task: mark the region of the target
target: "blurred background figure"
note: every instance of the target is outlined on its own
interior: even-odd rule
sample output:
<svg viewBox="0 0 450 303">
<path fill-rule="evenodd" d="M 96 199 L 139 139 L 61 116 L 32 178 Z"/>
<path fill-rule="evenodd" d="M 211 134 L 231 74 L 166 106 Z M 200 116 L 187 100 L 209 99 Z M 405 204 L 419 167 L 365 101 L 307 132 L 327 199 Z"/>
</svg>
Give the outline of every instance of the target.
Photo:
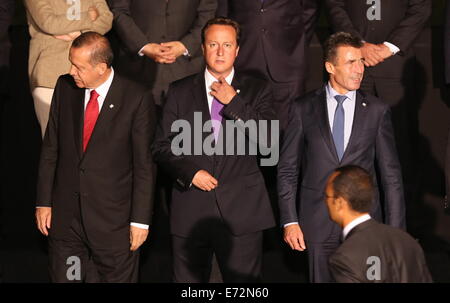
<svg viewBox="0 0 450 303">
<path fill-rule="evenodd" d="M 34 101 L 36 115 L 40 125 L 42 136 L 45 134 L 54 87 L 59 76 L 68 73 L 70 69 L 69 52 L 72 41 L 79 36 L 82 32 L 93 31 L 104 34 L 111 29 L 113 17 L 106 4 L 105 0 L 79 0 L 69 1 L 47 0 L 24 0 L 29 26 L 29 31 L 31 38 L 29 56 L 29 71 L 30 85 Z"/>
<path fill-rule="evenodd" d="M 270 81 L 274 92 L 274 105 L 279 117 L 281 129 L 286 128 L 290 104 L 295 98 L 303 94 L 305 89 L 304 84 L 306 76 L 307 59 L 306 54 L 309 43 L 314 32 L 314 28 L 319 1 L 313 0 L 300 1 L 296 0 L 266 0 L 256 1 L 228 0 L 219 0 L 218 16 L 230 17 L 242 25 L 241 49 L 236 64 L 236 70 L 251 72 Z"/>
<path fill-rule="evenodd" d="M 208 20 L 214 17 L 217 6 L 217 0 L 107 0 L 114 15 L 114 30 L 120 43 L 115 48 L 117 70 L 125 76 L 151 87 L 156 105 L 163 105 L 169 84 L 174 81 L 199 72 L 203 69 L 204 65 L 202 56 L 200 34 L 202 28 Z"/>
</svg>

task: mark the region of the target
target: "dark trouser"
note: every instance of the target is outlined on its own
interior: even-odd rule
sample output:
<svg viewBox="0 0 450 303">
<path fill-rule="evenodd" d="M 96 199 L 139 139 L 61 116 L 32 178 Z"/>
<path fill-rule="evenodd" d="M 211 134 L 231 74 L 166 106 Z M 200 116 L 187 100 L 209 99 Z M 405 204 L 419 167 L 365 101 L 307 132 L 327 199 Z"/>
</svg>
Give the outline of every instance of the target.
<svg viewBox="0 0 450 303">
<path fill-rule="evenodd" d="M 72 223 L 69 236 L 63 239 L 55 239 L 49 236 L 49 263 L 50 277 L 52 282 L 61 283 L 101 282 L 130 283 L 137 282 L 138 276 L 139 251 L 132 252 L 128 249 L 108 248 L 97 248 L 89 244 L 79 218 L 75 217 Z"/>
<path fill-rule="evenodd" d="M 340 244 L 341 230 L 338 228 L 334 228 L 330 236 L 326 241 L 322 242 L 306 242 L 308 256 L 309 266 L 309 272 L 310 282 L 315 283 L 326 283 L 335 282 L 329 270 L 328 260 L 331 255 L 336 251 Z"/>
<path fill-rule="evenodd" d="M 199 234 L 188 237 L 172 236 L 173 252 L 174 281 L 181 283 L 204 283 L 208 282 L 210 277 L 213 253 L 216 255 L 217 260 L 224 283 L 235 282 L 258 282 L 260 278 L 262 259 L 262 231 L 240 236 L 234 236 L 221 221 L 218 220 L 211 224 L 207 228 L 200 236 Z"/>
</svg>

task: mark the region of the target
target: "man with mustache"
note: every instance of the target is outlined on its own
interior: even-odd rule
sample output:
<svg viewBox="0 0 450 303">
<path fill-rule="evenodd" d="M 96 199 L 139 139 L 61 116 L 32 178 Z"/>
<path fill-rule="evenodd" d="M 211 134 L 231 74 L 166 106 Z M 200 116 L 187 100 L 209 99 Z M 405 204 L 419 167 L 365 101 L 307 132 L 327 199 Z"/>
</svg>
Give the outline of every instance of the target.
<svg viewBox="0 0 450 303">
<path fill-rule="evenodd" d="M 377 190 L 370 214 L 375 220 L 382 221 L 382 212 L 385 216 L 384 222 L 395 227 L 405 228 L 405 213 L 402 177 L 396 149 L 389 107 L 376 97 L 362 93 L 359 89 L 364 72 L 364 59 L 361 51 L 362 43 L 360 39 L 350 34 L 341 32 L 331 36 L 325 43 L 325 67 L 329 75 L 329 82 L 323 87 L 296 100 L 293 104 L 281 149 L 278 170 L 278 191 L 281 222 L 284 228 L 284 240 L 293 249 L 300 251 L 307 250 L 309 258 L 310 278 L 311 282 L 333 282 L 328 267 L 328 259 L 338 247 L 340 242 L 341 228 L 329 218 L 323 195 L 328 176 L 338 167 L 351 164 L 362 167 L 375 176 L 378 171 L 385 198 L 384 212 L 382 211 Z"/>
</svg>

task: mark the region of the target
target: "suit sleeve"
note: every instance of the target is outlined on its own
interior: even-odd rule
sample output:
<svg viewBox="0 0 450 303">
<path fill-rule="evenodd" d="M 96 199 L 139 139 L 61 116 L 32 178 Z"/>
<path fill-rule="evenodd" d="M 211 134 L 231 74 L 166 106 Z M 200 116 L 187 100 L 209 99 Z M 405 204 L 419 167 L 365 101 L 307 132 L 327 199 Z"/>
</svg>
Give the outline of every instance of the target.
<svg viewBox="0 0 450 303">
<path fill-rule="evenodd" d="M 376 143 L 376 159 L 385 196 L 385 202 L 386 224 L 406 230 L 405 208 L 404 195 L 401 169 L 395 144 L 394 132 L 392 126 L 390 109 L 385 106 L 377 132 Z"/>
<path fill-rule="evenodd" d="M 142 31 L 136 24 L 131 15 L 130 8 L 131 0 L 108 0 L 109 7 L 113 13 L 114 17 L 114 27 L 117 33 L 121 40 L 125 45 L 130 52 L 137 55 L 141 48 L 149 42 L 146 36 Z"/>
<path fill-rule="evenodd" d="M 50 1 L 25 0 L 24 3 L 32 19 L 42 31 L 50 35 L 62 35 L 77 31 L 85 31 L 92 28 L 93 24 L 87 12 L 81 12 L 79 20 L 71 20 L 67 16 L 67 14 L 56 14 L 53 9 Z"/>
<path fill-rule="evenodd" d="M 280 214 L 280 221 L 281 225 L 293 222 L 300 222 L 297 213 L 297 191 L 299 179 L 300 165 L 303 153 L 304 143 L 304 132 L 301 117 L 301 104 L 295 101 L 292 105 L 289 115 L 289 121 L 282 139 L 280 154 L 280 158 L 277 170 L 277 185 Z"/>
<path fill-rule="evenodd" d="M 155 106 L 150 92 L 146 92 L 143 96 L 138 109 L 137 110 L 133 121 L 131 138 L 133 151 L 133 186 L 132 201 L 131 222 L 146 224 L 150 224 L 152 215 L 156 169 L 151 154 L 151 145 L 154 137 L 156 126 L 156 117 Z"/>
<path fill-rule="evenodd" d="M 92 23 L 92 28 L 89 30 L 94 31 L 99 33 L 103 35 L 105 34 L 111 29 L 113 20 L 113 15 L 111 11 L 109 9 L 105 1 L 106 0 L 95 0 L 94 4 L 97 9 L 99 13 L 99 17 L 94 21 Z"/>
<path fill-rule="evenodd" d="M 386 40 L 386 41 L 391 43 L 397 46 L 401 51 L 405 51 L 409 49 L 412 45 L 415 40 L 423 29 L 431 14 L 431 0 L 410 0 L 408 9 L 405 17 L 393 31 L 389 35 Z"/>
<path fill-rule="evenodd" d="M 348 257 L 338 252 L 330 257 L 329 262 L 329 268 L 332 275 L 334 279 L 337 283 L 357 283 L 370 282 L 368 281 L 362 281 L 358 274 L 354 272 L 355 266 Z"/>
<path fill-rule="evenodd" d="M 306 46 L 308 46 L 313 36 L 317 19 L 318 15 L 319 3 L 319 1 L 315 0 L 303 0 L 303 17 L 304 25 L 306 36 Z"/>
<path fill-rule="evenodd" d="M 180 98 L 176 92 L 177 90 L 175 84 L 171 84 L 169 88 L 166 103 L 163 109 L 163 113 L 157 128 L 155 140 L 152 149 L 154 159 L 171 177 L 173 179 L 183 188 L 188 189 L 196 172 L 203 169 L 193 162 L 185 155 L 176 155 L 172 150 L 172 141 L 177 134 L 172 131 L 172 124 L 179 119 L 177 100 L 185 100 L 184 98 Z M 181 94 L 184 92 L 178 92 Z"/>
<path fill-rule="evenodd" d="M 245 123 L 249 121 L 254 121 L 257 123 L 261 121 L 268 121 L 267 127 L 267 136 L 258 136 L 259 144 L 267 147 L 271 145 L 271 136 L 268 135 L 272 133 L 271 126 L 273 125 L 271 122 L 278 119 L 273 108 L 273 92 L 269 85 L 264 83 L 260 92 L 255 98 L 255 100 L 246 100 L 241 96 L 238 93 L 227 106 L 226 104 L 222 113 L 227 118 L 236 121 L 241 121 Z M 254 142 L 255 142 L 254 138 L 248 138 Z"/>
<path fill-rule="evenodd" d="M 186 35 L 179 40 L 182 42 L 190 54 L 195 54 L 200 49 L 201 45 L 201 31 L 207 21 L 211 19 L 215 16 L 217 8 L 217 0 L 201 0 L 197 8 L 197 17 L 192 26 Z"/>
<path fill-rule="evenodd" d="M 52 194 L 58 157 L 58 150 L 59 142 L 58 138 L 59 108 L 60 99 L 62 95 L 61 90 L 63 83 L 62 77 L 60 77 L 57 82 L 52 98 L 48 122 L 45 134 L 41 148 L 38 176 L 36 206 L 45 206 L 52 207 Z"/>
<path fill-rule="evenodd" d="M 328 11 L 329 18 L 328 18 L 330 22 L 334 32 L 339 32 L 341 31 L 350 33 L 355 36 L 362 40 L 364 40 L 360 33 L 356 30 L 345 8 L 345 0 L 325 0 L 326 8 L 327 13 Z"/>
<path fill-rule="evenodd" d="M 445 19 L 444 30 L 444 43 L 445 69 L 445 79 L 447 84 L 450 84 L 450 0 L 447 0 L 446 3 Z"/>
</svg>

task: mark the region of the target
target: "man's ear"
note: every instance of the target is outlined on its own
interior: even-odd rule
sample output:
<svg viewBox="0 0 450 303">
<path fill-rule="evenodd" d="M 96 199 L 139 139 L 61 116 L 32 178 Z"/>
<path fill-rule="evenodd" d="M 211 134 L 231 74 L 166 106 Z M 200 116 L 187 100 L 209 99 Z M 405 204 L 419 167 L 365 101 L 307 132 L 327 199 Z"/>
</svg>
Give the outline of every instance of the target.
<svg viewBox="0 0 450 303">
<path fill-rule="evenodd" d="M 335 70 L 335 69 L 334 65 L 330 62 L 326 61 L 328 62 L 325 62 L 325 67 L 328 73 L 330 74 L 334 74 Z"/>
<path fill-rule="evenodd" d="M 96 68 L 100 75 L 102 75 L 107 71 L 108 67 L 106 63 L 100 63 L 96 65 Z"/>
<path fill-rule="evenodd" d="M 202 52 L 203 56 L 205 54 L 205 50 L 203 42 L 201 45 Z"/>
</svg>

